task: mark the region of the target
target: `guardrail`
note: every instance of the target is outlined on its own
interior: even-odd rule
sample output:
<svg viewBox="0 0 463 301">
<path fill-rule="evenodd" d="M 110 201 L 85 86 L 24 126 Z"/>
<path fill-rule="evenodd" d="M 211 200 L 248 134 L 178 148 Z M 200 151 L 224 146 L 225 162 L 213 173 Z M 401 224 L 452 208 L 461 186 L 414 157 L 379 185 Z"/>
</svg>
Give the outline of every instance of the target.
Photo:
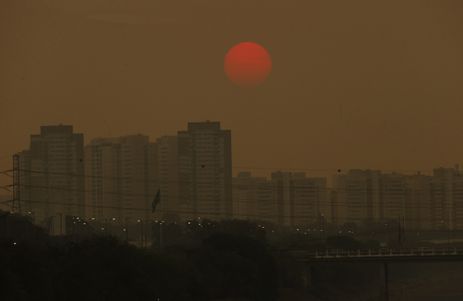
<svg viewBox="0 0 463 301">
<path fill-rule="evenodd" d="M 363 249 L 355 250 L 333 249 L 318 251 L 294 250 L 287 251 L 293 256 L 298 258 L 302 257 L 308 259 L 326 259 L 371 258 L 415 257 L 424 257 L 447 256 L 463 256 L 463 249 L 453 248 L 415 248 L 411 249 Z"/>
</svg>

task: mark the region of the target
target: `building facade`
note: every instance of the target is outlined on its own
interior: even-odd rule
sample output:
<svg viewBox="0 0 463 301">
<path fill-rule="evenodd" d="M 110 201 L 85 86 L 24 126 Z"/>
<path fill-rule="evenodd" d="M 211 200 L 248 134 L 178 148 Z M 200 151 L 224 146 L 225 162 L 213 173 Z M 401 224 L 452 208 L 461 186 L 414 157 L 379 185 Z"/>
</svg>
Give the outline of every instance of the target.
<svg viewBox="0 0 463 301">
<path fill-rule="evenodd" d="M 440 168 L 434 169 L 431 185 L 431 215 L 429 221 L 433 228 L 444 230 L 459 230 L 463 229 L 463 175 L 460 171 L 458 165 L 453 168 Z"/>
<path fill-rule="evenodd" d="M 380 180 L 381 172 L 374 170 L 351 170 L 344 174 L 336 175 L 333 182 L 336 193 L 336 199 L 333 204 L 335 215 L 335 219 L 339 225 L 350 223 L 361 223 L 365 221 L 372 221 L 380 219 L 382 214 L 381 207 Z"/>
<path fill-rule="evenodd" d="M 279 171 L 271 174 L 271 180 L 273 187 L 275 201 L 277 205 L 277 223 L 281 225 L 290 226 L 310 226 L 323 227 L 331 218 L 331 209 L 329 203 L 326 178 L 308 177 L 303 172 L 283 172 Z"/>
<path fill-rule="evenodd" d="M 275 223 L 277 222 L 277 204 L 275 199 L 273 186 L 271 181 L 264 177 L 255 177 L 249 172 L 240 172 L 237 176 L 233 178 L 233 218 L 250 220 L 263 221 Z"/>
<path fill-rule="evenodd" d="M 156 216 L 157 218 L 171 221 L 180 220 L 186 215 L 188 208 L 182 205 L 179 201 L 179 181 L 178 158 L 178 141 L 177 136 L 164 136 L 156 139 L 157 157 L 157 177 L 159 181 L 160 203 L 158 204 Z"/>
<path fill-rule="evenodd" d="M 30 136 L 30 148 L 17 154 L 19 162 L 20 192 L 22 211 L 32 215 L 37 223 L 47 223 L 50 219 L 59 216 L 84 216 L 85 199 L 84 172 L 83 134 L 73 132 L 73 127 L 69 125 L 53 125 L 51 126 L 42 126 L 39 134 Z"/>
<path fill-rule="evenodd" d="M 231 131 L 221 129 L 219 122 L 189 122 L 187 130 L 178 132 L 178 150 L 179 188 L 179 203 L 186 213 L 186 216 L 190 218 L 201 218 L 216 219 L 231 218 L 232 214 L 232 169 L 231 146 Z"/>
<path fill-rule="evenodd" d="M 433 215 L 434 215 L 432 203 L 432 176 L 417 174 L 405 177 L 406 184 L 405 185 L 406 192 L 405 193 L 405 217 L 404 221 L 405 223 L 404 227 L 407 229 L 418 230 L 429 230 L 434 228 Z"/>
<path fill-rule="evenodd" d="M 408 175 L 393 173 L 384 174 L 378 171 L 362 170 L 352 170 L 345 174 L 335 176 L 334 187 L 336 197 L 333 203 L 336 223 L 340 225 L 351 222 L 356 223 L 373 222 L 386 223 L 393 221 L 402 227 L 409 230 L 425 231 L 430 230 L 463 230 L 463 176 L 458 167 L 453 168 L 438 168 L 434 170 L 432 175 L 424 175 L 420 174 Z"/>
<path fill-rule="evenodd" d="M 106 222 L 130 223 L 140 219 L 145 220 L 151 216 L 151 204 L 156 192 L 157 180 L 156 176 L 157 152 L 156 147 L 149 143 L 148 137 L 143 135 L 132 135 L 115 138 L 100 138 L 92 140 L 85 148 L 86 169 L 86 206 L 87 210 L 86 215 L 88 219 L 95 219 Z"/>
</svg>

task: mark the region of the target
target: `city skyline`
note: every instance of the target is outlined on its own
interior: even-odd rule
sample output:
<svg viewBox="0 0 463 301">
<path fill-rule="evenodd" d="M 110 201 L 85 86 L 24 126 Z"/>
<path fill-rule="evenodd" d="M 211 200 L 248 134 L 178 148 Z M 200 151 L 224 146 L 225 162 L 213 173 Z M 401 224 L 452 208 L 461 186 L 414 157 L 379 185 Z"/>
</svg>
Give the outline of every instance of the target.
<svg viewBox="0 0 463 301">
<path fill-rule="evenodd" d="M 448 166 L 462 161 L 463 148 L 459 130 L 462 93 L 461 84 L 463 62 L 460 57 L 463 47 L 459 14 L 462 3 L 442 1 L 425 4 L 421 1 L 377 3 L 354 1 L 333 5 L 326 3 L 267 2 L 261 6 L 251 0 L 235 6 L 204 1 L 177 6 L 173 3 L 156 4 L 148 1 L 127 2 L 124 7 L 113 7 L 104 1 L 73 1 L 66 3 L 39 0 L 29 7 L 21 2 L 0 4 L 2 28 L 18 28 L 17 36 L 2 30 L 1 35 L 4 47 L 0 57 L 2 67 L 0 97 L 0 170 L 11 168 L 10 155 L 27 145 L 27 135 L 42 124 L 70 123 L 89 138 L 141 133 L 154 137 L 173 134 L 188 120 L 220 120 L 225 127 L 233 129 L 236 137 L 233 146 L 236 166 L 327 169 L 368 168 L 395 170 L 430 170 L 435 166 Z M 253 89 L 242 89 L 230 83 L 223 71 L 223 60 L 228 49 L 237 43 L 253 39 L 267 48 L 273 60 L 273 69 L 266 83 Z"/>
<path fill-rule="evenodd" d="M 94 139 L 84 145 L 84 133 L 75 133 L 72 125 L 40 126 L 40 134 L 30 134 L 30 147 L 12 156 L 15 163 L 13 171 L 13 195 L 12 210 L 33 213 L 35 222 L 41 225 L 57 215 L 102 220 L 126 221 L 145 220 L 151 218 L 157 206 L 156 215 L 159 219 L 182 220 L 199 217 L 217 219 L 232 218 L 232 173 L 231 130 L 221 129 L 220 122 L 207 121 L 203 122 L 189 122 L 186 130 L 179 130 L 177 136 L 163 136 L 150 143 L 148 135 L 134 135 Z M 158 206 L 152 203 L 155 197 L 162 201 Z"/>
<path fill-rule="evenodd" d="M 345 172 L 349 170 L 364 170 L 379 171 L 391 173 L 416 174 L 431 175 L 436 168 L 450 168 L 463 166 L 463 152 L 462 156 L 454 161 L 450 161 L 446 164 L 434 164 L 427 167 L 419 166 L 416 168 L 380 168 L 373 166 L 358 166 L 353 165 L 342 168 L 341 166 L 324 166 L 324 168 L 316 168 L 316 166 L 303 166 L 299 165 L 287 166 L 268 165 L 260 166 L 253 164 L 248 165 L 232 164 L 233 174 L 235 176 L 242 172 L 247 172 L 251 171 L 254 175 L 266 177 L 270 178 L 272 172 L 276 171 L 289 172 L 302 172 L 309 173 L 314 176 L 323 176 L 328 178 L 341 172 Z M 84 133 L 83 138 L 83 145 L 88 146 L 95 142 L 100 142 L 117 140 L 123 137 L 128 137 L 143 136 L 147 138 L 149 143 L 157 143 L 174 136 L 179 132 L 178 128 L 167 134 L 162 134 L 158 136 L 152 136 L 144 132 L 128 132 L 114 133 L 108 136 L 103 135 L 92 137 L 81 131 L 77 129 L 77 132 Z M 26 149 L 31 141 L 27 141 L 24 146 L 17 149 L 12 153 L 2 156 L 8 163 L 2 171 L 11 170 L 13 165 L 13 155 Z M 43 124 L 37 127 L 71 126 L 76 129 L 75 125 L 60 122 L 56 123 Z M 198 120 L 194 121 L 185 122 L 180 128 L 186 123 L 216 122 L 209 120 Z M 28 133 L 25 137 L 28 139 L 35 134 Z M 36 128 L 31 131 L 36 131 Z"/>
<path fill-rule="evenodd" d="M 419 172 L 411 174 L 365 169 L 338 170 L 329 177 L 317 177 L 301 171 L 272 170 L 269 177 L 254 174 L 251 169 L 232 174 L 231 130 L 221 128 L 220 122 L 212 121 L 188 122 L 187 130 L 179 130 L 175 136 L 164 136 L 152 139 L 144 134 L 98 138 L 84 144 L 84 133 L 75 133 L 72 125 L 53 125 L 41 126 L 39 134 L 30 134 L 30 148 L 17 153 L 13 156 L 19 177 L 14 183 L 19 193 L 14 199 L 15 208 L 33 215 L 39 224 L 54 216 L 73 216 L 95 220 L 131 221 L 156 219 L 171 221 L 182 221 L 197 218 L 218 220 L 231 218 L 260 220 L 286 226 L 332 225 L 338 227 L 352 223 L 358 224 L 401 220 L 412 230 L 463 229 L 463 175 L 458 164 L 451 167 L 435 167 L 430 175 Z M 155 197 L 162 200 L 155 211 L 153 203 Z"/>
<path fill-rule="evenodd" d="M 0 0 L 0 258 L 1 300 L 94 300 L 263 301 L 408 300 L 412 301 L 463 300 L 463 0 L 301 0 Z"/>
</svg>

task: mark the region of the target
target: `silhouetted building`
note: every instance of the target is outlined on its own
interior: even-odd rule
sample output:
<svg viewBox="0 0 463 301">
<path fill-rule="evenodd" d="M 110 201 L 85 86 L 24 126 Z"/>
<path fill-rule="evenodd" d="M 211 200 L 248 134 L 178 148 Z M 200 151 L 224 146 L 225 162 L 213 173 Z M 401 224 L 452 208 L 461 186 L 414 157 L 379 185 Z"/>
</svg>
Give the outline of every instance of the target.
<svg viewBox="0 0 463 301">
<path fill-rule="evenodd" d="M 178 158 L 178 140 L 177 136 L 163 136 L 156 140 L 158 166 L 157 173 L 157 177 L 159 181 L 159 185 L 161 200 L 156 210 L 157 212 L 156 217 L 172 221 L 180 219 L 187 214 L 188 207 L 182 205 L 179 201 L 179 181 Z"/>
<path fill-rule="evenodd" d="M 406 198 L 406 176 L 401 174 L 393 173 L 386 174 L 380 174 L 380 218 L 382 220 L 403 220 L 405 216 Z"/>
<path fill-rule="evenodd" d="M 232 216 L 232 168 L 231 145 L 231 134 L 230 130 L 221 130 L 219 122 L 207 122 L 189 122 L 187 130 L 178 132 L 178 147 L 179 181 L 180 185 L 179 194 L 179 201 L 182 208 L 186 208 L 190 217 L 215 219 L 228 218 Z"/>
<path fill-rule="evenodd" d="M 330 215 L 331 211 L 330 204 L 327 196 L 327 184 L 325 178 L 320 178 L 306 177 L 305 173 L 298 172 L 294 173 L 288 172 L 279 172 L 272 173 L 271 178 L 273 186 L 275 201 L 277 205 L 277 222 L 282 225 L 291 226 L 307 226 L 311 225 L 319 227 L 324 227 L 326 221 L 331 219 Z"/>
<path fill-rule="evenodd" d="M 363 170 L 352 170 L 345 174 L 336 176 L 334 181 L 336 194 L 336 198 L 333 202 L 333 206 L 336 217 L 337 224 L 350 223 L 361 223 L 365 221 L 376 222 L 384 222 L 386 226 L 389 220 L 400 223 L 401 227 L 410 230 L 450 230 L 463 229 L 463 176 L 457 167 L 453 168 L 441 168 L 435 169 L 432 176 L 418 174 L 414 175 L 406 175 L 394 173 L 383 174 L 379 171 Z"/>
<path fill-rule="evenodd" d="M 253 177 L 250 172 L 240 172 L 237 176 L 233 178 L 233 217 L 238 219 L 257 220 L 272 222 L 276 222 L 277 210 L 277 205 L 273 193 L 273 185 L 266 177 Z"/>
<path fill-rule="evenodd" d="M 20 173 L 20 191 L 22 211 L 33 216 L 37 222 L 42 223 L 58 216 L 84 216 L 84 177 L 83 144 L 83 134 L 73 132 L 73 127 L 69 125 L 56 125 L 54 126 L 41 126 L 40 134 L 30 136 L 30 149 L 18 153 Z"/>
<path fill-rule="evenodd" d="M 335 219 L 339 225 L 347 223 L 361 223 L 364 221 L 369 221 L 380 220 L 382 214 L 381 207 L 381 195 L 380 180 L 381 172 L 374 170 L 351 170 L 344 174 L 336 175 L 334 179 L 334 186 L 337 198 L 333 203 L 335 215 Z"/>
<path fill-rule="evenodd" d="M 132 135 L 115 138 L 100 138 L 92 140 L 90 144 L 85 147 L 86 160 L 87 218 L 113 223 L 128 223 L 149 218 L 151 214 L 151 203 L 155 195 L 156 185 L 156 148 L 149 141 L 148 137 L 143 135 Z"/>
<path fill-rule="evenodd" d="M 405 223 L 404 227 L 407 229 L 420 230 L 430 230 L 434 228 L 434 214 L 431 201 L 432 197 L 432 185 L 431 187 L 432 177 L 427 175 L 418 174 L 414 175 L 406 176 L 406 186 L 405 217 L 404 221 Z"/>
<path fill-rule="evenodd" d="M 146 216 L 152 216 L 152 203 L 159 189 L 160 185 L 159 180 L 160 182 L 159 175 L 159 166 L 158 143 L 149 143 L 144 147 L 146 147 L 145 156 L 146 163 L 145 170 L 145 175 L 147 183 L 145 187 L 145 194 L 147 195 L 148 205 L 149 209 Z M 156 209 L 157 212 L 157 206 Z"/>
<path fill-rule="evenodd" d="M 440 168 L 434 169 L 433 174 L 431 194 L 431 217 L 430 221 L 434 228 L 445 230 L 463 229 L 463 176 L 460 171 L 458 165 L 454 168 Z"/>
</svg>

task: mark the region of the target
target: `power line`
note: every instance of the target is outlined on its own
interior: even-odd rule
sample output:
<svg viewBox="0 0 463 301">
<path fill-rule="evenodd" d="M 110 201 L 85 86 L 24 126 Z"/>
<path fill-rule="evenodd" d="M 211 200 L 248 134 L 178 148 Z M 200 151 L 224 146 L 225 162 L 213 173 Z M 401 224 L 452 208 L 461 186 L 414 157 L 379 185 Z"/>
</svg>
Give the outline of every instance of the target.
<svg viewBox="0 0 463 301">
<path fill-rule="evenodd" d="M 369 192 L 380 193 L 380 192 L 392 195 L 397 194 L 404 194 L 404 195 L 422 192 L 436 194 L 445 190 L 441 185 L 425 185 L 429 187 L 421 189 L 408 187 L 405 182 L 400 187 L 393 189 L 385 189 L 381 187 L 370 188 L 366 187 L 352 188 L 342 188 L 336 187 L 316 186 L 317 183 L 310 178 L 292 180 L 297 183 L 307 181 L 305 185 L 297 184 L 290 184 L 288 188 L 298 188 L 305 191 L 314 193 L 321 192 L 350 193 L 358 193 Z M 251 190 L 260 191 L 268 189 L 275 189 L 274 186 L 280 180 L 272 180 L 274 181 L 259 182 L 247 184 L 239 184 L 235 183 L 233 186 L 238 189 L 250 187 Z M 168 181 L 150 182 L 151 185 L 157 184 L 157 186 L 161 186 L 164 184 L 179 184 L 199 186 L 204 185 L 209 185 L 213 186 L 217 184 L 216 180 L 209 182 L 205 181 L 200 181 L 187 180 L 183 181 Z M 20 187 L 27 187 L 57 190 L 67 190 L 70 188 L 55 186 L 41 186 L 37 185 L 21 184 Z M 79 190 L 75 189 L 69 191 L 93 192 L 98 191 L 98 189 L 86 190 Z M 104 191 L 103 194 L 121 194 L 118 192 Z M 130 194 L 130 196 L 151 196 L 146 194 Z M 463 192 L 463 180 L 462 183 L 462 187 L 453 190 Z M 8 188 L 13 186 L 11 185 L 5 185 L 0 188 Z M 428 184 L 443 184 L 439 182 L 430 182 Z M 147 181 L 139 182 L 148 184 Z"/>
<path fill-rule="evenodd" d="M 294 219 L 312 218 L 318 221 L 319 216 L 318 214 L 312 215 L 313 214 L 297 215 L 271 214 L 234 214 L 233 217 L 242 217 L 265 218 L 296 218 Z M 160 209 L 158 213 L 166 213 L 189 214 L 209 216 L 224 216 L 224 213 L 212 211 L 183 210 L 172 210 Z M 151 208 L 131 207 L 126 207 L 98 205 L 92 205 L 91 208 L 120 210 L 133 211 L 143 212 L 148 213 L 152 213 Z M 60 205 L 76 207 L 87 207 L 86 204 L 78 203 L 65 203 L 44 201 L 40 201 L 22 200 L 28 203 Z M 361 221 L 367 221 L 370 219 L 367 217 L 343 217 L 342 220 Z M 408 218 L 405 220 L 412 221 L 435 221 L 441 219 L 432 219 L 424 218 L 412 219 Z M 395 220 L 397 218 L 388 218 L 391 220 Z"/>
<path fill-rule="evenodd" d="M 48 175 L 66 176 L 73 177 L 79 177 L 95 179 L 112 180 L 128 180 L 134 182 L 145 183 L 150 182 L 147 178 L 143 178 L 125 177 L 103 176 L 90 175 L 86 174 L 78 174 L 70 172 L 57 172 L 37 170 L 19 169 L 19 172 L 30 173 L 34 173 Z M 313 181 L 317 179 L 327 179 L 323 177 L 305 177 L 303 178 L 295 178 L 291 181 L 295 182 Z M 180 184 L 184 183 L 189 184 L 193 182 L 192 180 L 177 180 L 173 181 L 171 180 L 167 181 L 163 180 L 159 180 L 155 183 L 178 183 Z M 277 181 L 278 179 L 275 180 L 271 179 L 269 180 L 265 178 L 265 182 L 256 182 L 257 186 L 258 185 L 272 184 L 272 181 Z M 216 182 L 199 182 L 195 181 L 194 184 L 216 184 Z M 292 187 L 306 187 L 306 185 L 292 185 Z M 250 178 L 251 180 L 255 180 L 257 178 Z M 325 188 L 332 190 L 335 188 Z M 13 170 L 9 170 L 5 172 L 10 172 Z M 154 177 L 152 181 L 153 183 L 155 178 Z M 234 179 L 239 179 L 238 177 Z"/>
<path fill-rule="evenodd" d="M 383 204 L 383 208 L 389 210 L 398 209 L 396 210 L 419 209 L 430 209 L 439 208 L 442 206 L 434 206 L 416 205 L 404 204 L 400 201 L 405 201 L 405 199 L 401 199 L 393 204 L 390 203 L 386 205 Z M 325 205 L 329 207 L 337 207 L 360 208 L 371 208 L 375 206 L 366 205 L 366 200 L 364 204 L 358 204 L 346 202 L 339 202 L 326 199 L 324 204 L 313 204 L 314 207 Z M 94 190 L 74 189 L 63 187 L 43 186 L 37 185 L 33 185 L 21 184 L 21 187 L 37 188 L 39 189 L 50 190 L 63 191 L 74 192 L 91 193 L 95 192 Z M 150 198 L 154 197 L 154 194 L 127 194 L 111 191 L 101 193 L 102 195 L 106 194 L 127 197 L 141 197 Z M 231 201 L 234 203 L 241 203 L 248 204 L 252 203 L 249 198 L 243 198 Z M 279 200 L 275 199 L 271 199 L 271 202 L 277 204 Z M 460 206 L 453 206 L 457 208 L 455 209 L 462 208 L 463 210 L 463 204 Z M 321 201 L 318 199 L 314 201 Z M 179 199 L 177 196 L 177 202 Z M 66 204 L 64 203 L 58 203 L 61 204 Z M 20 200 L 26 202 L 28 201 Z"/>
<path fill-rule="evenodd" d="M 64 187 L 54 186 L 45 186 L 21 184 L 20 186 L 23 187 L 35 188 L 47 190 L 56 190 L 89 193 L 94 193 L 96 192 L 100 195 L 112 194 L 118 196 L 136 197 L 136 196 L 148 198 L 154 197 L 152 194 L 126 194 L 115 191 L 110 191 L 98 192 L 98 190 L 93 190 L 75 189 Z M 392 204 L 382 205 L 387 210 L 398 210 L 423 209 L 433 209 L 447 206 L 435 206 L 428 204 L 431 206 L 419 205 L 421 206 L 407 204 L 403 203 L 407 200 L 406 196 L 401 196 Z M 325 205 L 331 208 L 334 207 L 346 207 L 350 209 L 356 209 L 369 208 L 374 207 L 364 203 L 367 201 L 362 201 L 362 204 L 351 202 L 353 201 L 347 201 L 343 203 L 326 199 Z M 317 187 L 302 185 L 303 186 L 294 185 L 291 187 L 299 187 L 309 189 L 311 193 L 314 193 L 334 190 L 338 192 L 343 191 L 351 192 L 355 193 L 369 191 L 378 191 L 381 189 L 367 189 L 359 188 L 355 190 L 351 189 L 342 190 L 325 187 Z M 428 189 L 419 190 L 417 189 L 410 190 L 404 189 L 395 190 L 400 194 L 410 192 L 424 191 L 429 192 L 432 190 Z M 242 199 L 238 200 L 234 200 L 233 203 L 241 203 L 250 204 L 249 199 Z M 312 205 L 308 205 L 316 208 L 322 204 L 314 204 Z M 277 200 L 271 200 L 271 204 L 279 202 Z M 8 187 L 3 186 L 2 189 L 8 190 Z M 216 184 L 215 183 L 199 183 L 202 184 Z M 99 208 L 94 206 L 88 206 L 91 208 Z M 121 207 L 116 207 L 121 210 L 125 210 Z M 57 173 L 61 175 L 70 173 Z M 47 173 L 42 171 L 36 171 L 42 173 Z M 429 199 L 427 203 L 432 202 Z M 56 204 L 67 205 L 62 203 L 61 203 Z M 34 172 L 31 170 L 23 170 L 28 171 Z M 81 177 L 85 175 L 77 175 Z M 269 187 L 271 191 L 273 187 Z M 457 205 L 455 209 L 459 209 Z M 271 182 L 265 184 L 271 184 Z M 293 217 L 297 217 L 294 214 Z"/>
<path fill-rule="evenodd" d="M 113 176 L 107 176 L 87 174 L 81 174 L 69 172 L 58 172 L 39 170 L 23 169 L 19 169 L 19 172 L 32 173 L 63 176 L 78 177 L 97 179 L 120 180 L 142 181 L 146 181 L 146 178 L 121 177 Z M 335 175 L 339 175 L 339 169 L 329 168 L 331 169 L 319 169 L 297 168 L 287 168 L 265 167 L 238 167 L 240 168 L 244 168 L 252 170 L 272 170 L 275 172 L 284 172 L 301 170 L 302 171 L 331 171 L 335 172 Z M 13 169 L 9 169 L 0 172 L 2 174 L 12 177 L 9 173 L 13 172 Z M 386 170 L 360 169 L 362 170 L 379 171 L 379 172 L 388 171 Z M 316 178 L 318 177 L 308 177 L 305 179 Z M 413 172 L 419 172 L 418 170 L 410 171 Z M 360 170 L 358 169 L 347 169 L 350 170 Z M 389 170 L 392 171 L 400 171 L 398 170 Z M 344 173 L 340 175 L 345 175 Z"/>
<path fill-rule="evenodd" d="M 2 186 L 0 186 L 0 189 L 2 189 L 6 191 L 11 192 L 11 191 L 8 187 Z"/>
<path fill-rule="evenodd" d="M 329 171 L 337 173 L 341 171 L 350 170 L 367 170 L 371 171 L 392 172 L 405 172 L 409 173 L 424 172 L 432 172 L 437 168 L 427 169 L 405 169 L 401 168 L 391 169 L 375 168 L 343 167 L 345 168 L 335 167 L 316 168 L 310 167 L 299 167 L 277 166 L 260 166 L 238 165 L 232 165 L 232 168 L 237 169 L 242 169 L 243 171 L 250 170 L 272 170 L 276 172 L 281 171 L 302 171 L 323 172 L 327 172 Z"/>
<path fill-rule="evenodd" d="M 344 170 L 365 170 L 372 171 L 389 172 L 393 173 L 394 172 L 405 172 L 409 173 L 426 172 L 431 172 L 435 169 L 387 169 L 365 168 L 319 168 L 299 167 L 293 168 L 295 167 L 267 167 L 245 166 L 233 166 L 233 168 L 253 170 L 272 170 L 276 172 L 281 171 L 304 171 L 323 172 L 332 171 L 330 172 L 338 173 Z"/>
<path fill-rule="evenodd" d="M 5 170 L 0 172 L 0 175 L 6 175 L 4 176 L 11 177 L 12 179 L 13 175 L 9 174 L 14 171 L 13 170 L 9 169 L 11 170 Z"/>
</svg>

